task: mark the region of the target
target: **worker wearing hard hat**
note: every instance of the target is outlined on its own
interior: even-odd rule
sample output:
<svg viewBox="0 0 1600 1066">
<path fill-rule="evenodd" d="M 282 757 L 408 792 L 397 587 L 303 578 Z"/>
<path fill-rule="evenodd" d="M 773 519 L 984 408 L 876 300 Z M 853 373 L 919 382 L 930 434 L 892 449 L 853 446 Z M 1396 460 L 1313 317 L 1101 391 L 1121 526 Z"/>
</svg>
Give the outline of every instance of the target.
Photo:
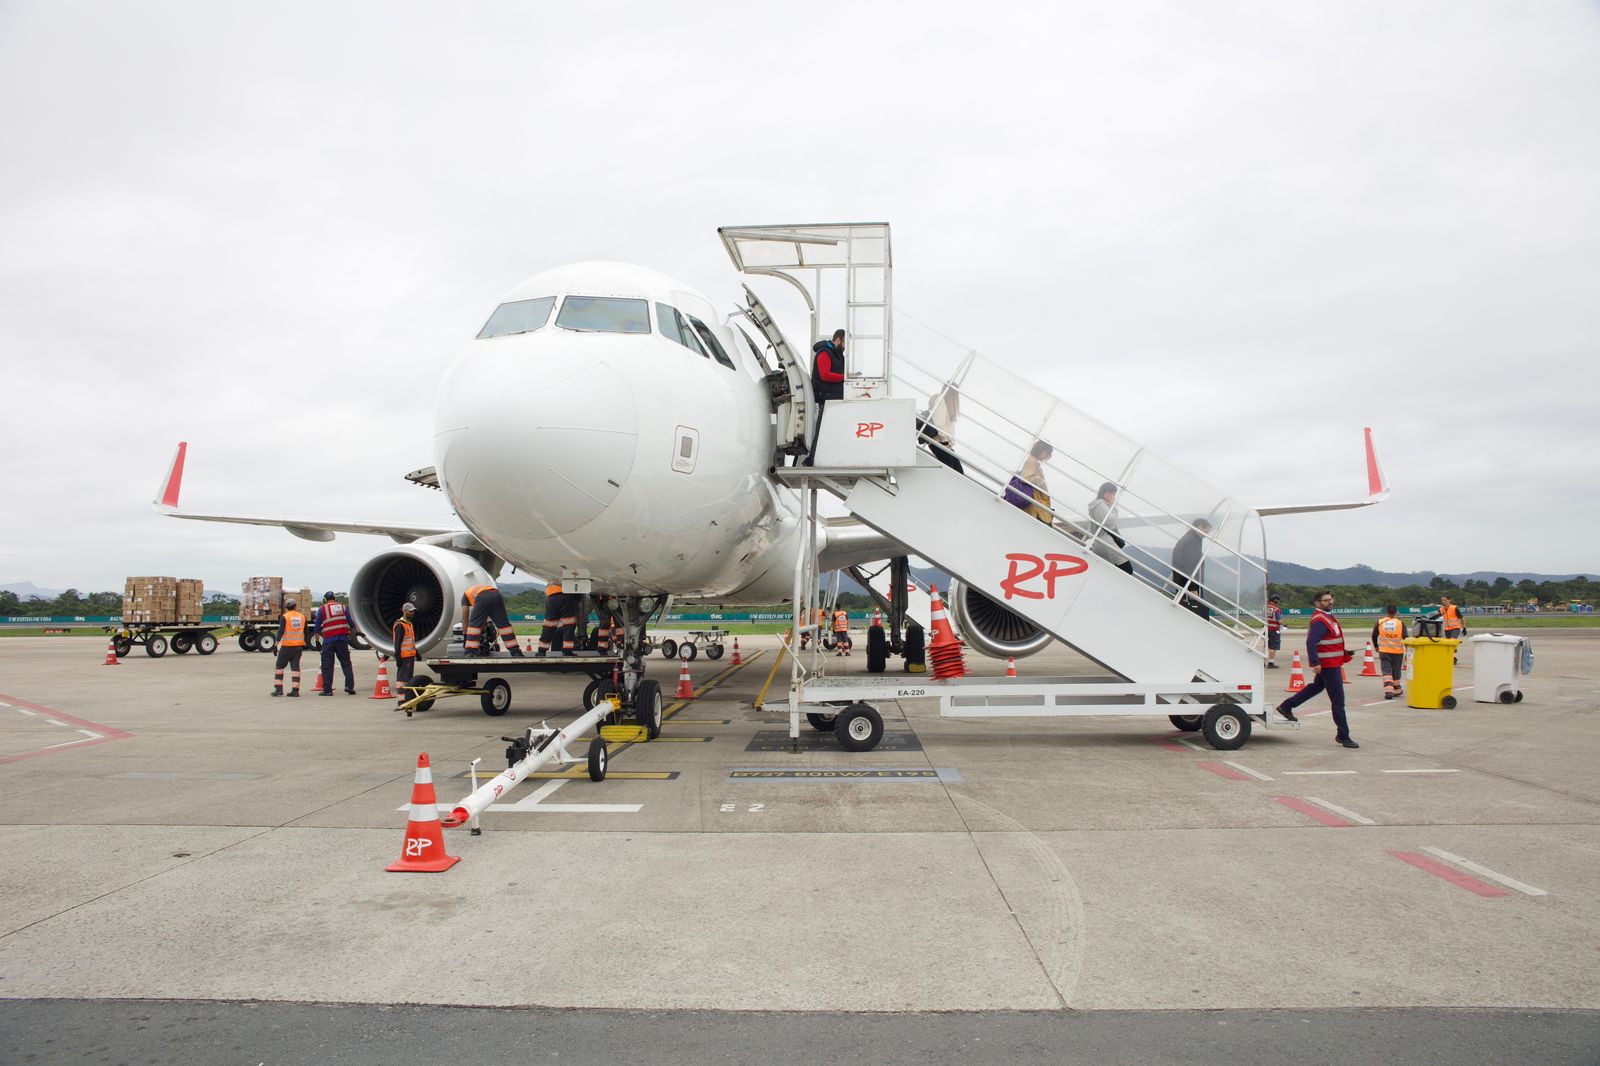
<svg viewBox="0 0 1600 1066">
<path fill-rule="evenodd" d="M 284 601 L 285 611 L 280 615 L 277 633 L 277 656 L 275 666 L 275 681 L 272 696 L 300 697 L 301 655 L 306 644 L 307 617 L 297 609 L 297 601 L 291 598 Z M 291 671 L 291 690 L 286 694 L 283 689 L 284 672 L 287 666 Z"/>
<path fill-rule="evenodd" d="M 349 651 L 350 619 L 348 608 L 338 600 L 334 592 L 328 591 L 313 617 L 313 631 L 321 636 L 321 696 L 331 696 L 334 663 L 336 659 L 341 667 L 345 683 L 344 690 L 347 694 L 356 694 L 353 669 Z"/>
<path fill-rule="evenodd" d="M 417 654 L 414 621 L 415 603 L 407 602 L 402 606 L 402 616 L 392 625 L 391 636 L 396 664 L 395 685 L 395 694 L 397 698 L 397 709 L 411 696 L 409 684 L 413 677 Z"/>
<path fill-rule="evenodd" d="M 502 594 L 495 585 L 485 584 L 471 587 L 462 596 L 462 607 L 468 610 L 465 631 L 465 649 L 467 656 L 477 655 L 481 652 L 483 628 L 487 624 L 494 624 L 498 633 L 501 645 L 515 657 L 522 657 L 523 653 L 510 623 Z"/>
</svg>

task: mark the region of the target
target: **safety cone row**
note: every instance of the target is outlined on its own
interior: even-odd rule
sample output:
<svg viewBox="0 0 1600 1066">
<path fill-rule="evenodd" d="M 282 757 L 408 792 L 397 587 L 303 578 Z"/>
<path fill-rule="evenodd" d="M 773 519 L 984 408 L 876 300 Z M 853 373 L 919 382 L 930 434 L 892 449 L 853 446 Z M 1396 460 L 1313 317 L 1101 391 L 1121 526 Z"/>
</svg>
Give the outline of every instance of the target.
<svg viewBox="0 0 1600 1066">
<path fill-rule="evenodd" d="M 1366 644 L 1362 668 L 1358 676 L 1370 677 L 1379 675 L 1372 642 L 1368 640 Z"/>
<path fill-rule="evenodd" d="M 1292 668 L 1285 691 L 1292 693 L 1302 691 L 1306 686 L 1306 681 L 1300 653 L 1297 649 L 1293 654 Z"/>
<path fill-rule="evenodd" d="M 681 660 L 680 665 L 680 673 L 674 699 L 696 699 L 693 689 L 687 660 Z"/>
<path fill-rule="evenodd" d="M 942 679 L 966 676 L 962 645 L 955 636 L 936 586 L 930 586 L 930 618 L 934 637 L 927 648 L 927 657 L 932 661 L 934 676 Z"/>
<path fill-rule="evenodd" d="M 105 658 L 103 665 L 118 666 L 120 662 L 115 649 L 115 637 L 108 638 L 108 645 Z"/>
<path fill-rule="evenodd" d="M 729 665 L 734 666 L 739 666 L 744 663 L 741 657 L 738 639 L 734 638 L 732 654 Z"/>
<path fill-rule="evenodd" d="M 394 695 L 391 689 L 386 669 L 386 659 L 380 657 L 378 671 L 375 680 L 374 693 L 368 698 L 376 700 L 380 699 L 385 700 L 393 699 Z"/>
<path fill-rule="evenodd" d="M 386 867 L 387 872 L 443 872 L 459 862 L 461 858 L 447 854 L 438 813 L 429 757 L 425 752 L 419 755 L 414 781 L 410 812 L 400 859 Z"/>
<path fill-rule="evenodd" d="M 1014 678 L 1017 674 L 1014 659 L 1014 657 L 1008 656 L 1007 665 L 1006 676 Z"/>
</svg>

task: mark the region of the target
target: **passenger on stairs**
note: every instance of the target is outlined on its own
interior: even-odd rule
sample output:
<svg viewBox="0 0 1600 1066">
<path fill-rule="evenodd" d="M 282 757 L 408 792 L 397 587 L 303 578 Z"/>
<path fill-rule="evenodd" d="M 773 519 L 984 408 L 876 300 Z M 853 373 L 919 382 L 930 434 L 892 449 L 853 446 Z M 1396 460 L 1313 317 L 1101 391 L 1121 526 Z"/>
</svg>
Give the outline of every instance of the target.
<svg viewBox="0 0 1600 1066">
<path fill-rule="evenodd" d="M 1127 542 L 1121 537 L 1117 521 L 1115 502 L 1119 490 L 1116 484 L 1108 481 L 1101 485 L 1097 496 L 1089 507 L 1089 516 L 1093 524 L 1093 539 L 1092 549 L 1094 553 L 1131 575 L 1134 571 L 1132 562 L 1122 550 Z"/>
<path fill-rule="evenodd" d="M 1004 497 L 1007 503 L 1022 509 L 1039 520 L 1049 525 L 1052 521 L 1051 500 L 1047 493 L 1047 487 L 1043 466 L 1053 455 L 1053 446 L 1042 440 L 1036 440 L 1017 475 L 1012 477 Z"/>
<path fill-rule="evenodd" d="M 941 463 L 960 473 L 964 473 L 963 464 L 954 456 L 952 431 L 959 413 L 960 394 L 954 385 L 946 385 L 935 399 L 925 417 L 918 418 L 916 424 L 919 440 L 928 446 L 932 455 Z"/>
<path fill-rule="evenodd" d="M 1177 542 L 1172 552 L 1172 581 L 1185 594 L 1181 600 L 1184 606 L 1201 617 L 1209 619 L 1211 610 L 1204 604 L 1203 574 L 1204 535 L 1210 532 L 1212 527 L 1207 519 L 1197 518 L 1192 522 L 1191 527 Z"/>
</svg>

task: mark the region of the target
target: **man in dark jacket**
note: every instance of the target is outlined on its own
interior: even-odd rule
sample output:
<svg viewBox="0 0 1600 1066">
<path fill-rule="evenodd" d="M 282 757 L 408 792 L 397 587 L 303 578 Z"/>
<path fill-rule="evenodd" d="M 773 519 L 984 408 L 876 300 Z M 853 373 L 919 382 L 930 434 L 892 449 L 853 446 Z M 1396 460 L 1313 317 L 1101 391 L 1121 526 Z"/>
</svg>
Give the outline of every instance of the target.
<svg viewBox="0 0 1600 1066">
<path fill-rule="evenodd" d="M 842 399 L 845 376 L 845 364 L 844 360 L 846 331 L 838 328 L 833 334 L 831 340 L 818 341 L 813 347 L 814 359 L 811 377 L 813 396 L 815 403 L 815 429 L 813 435 L 820 430 L 822 412 L 827 401 L 831 399 Z M 807 455 L 803 465 L 813 465 L 814 455 Z"/>
<path fill-rule="evenodd" d="M 1207 519 L 1196 518 L 1189 529 L 1177 542 L 1172 553 L 1172 580 L 1185 594 L 1182 601 L 1184 606 L 1201 617 L 1209 619 L 1210 612 L 1204 603 L 1203 578 L 1203 567 L 1204 535 L 1213 528 Z"/>
</svg>

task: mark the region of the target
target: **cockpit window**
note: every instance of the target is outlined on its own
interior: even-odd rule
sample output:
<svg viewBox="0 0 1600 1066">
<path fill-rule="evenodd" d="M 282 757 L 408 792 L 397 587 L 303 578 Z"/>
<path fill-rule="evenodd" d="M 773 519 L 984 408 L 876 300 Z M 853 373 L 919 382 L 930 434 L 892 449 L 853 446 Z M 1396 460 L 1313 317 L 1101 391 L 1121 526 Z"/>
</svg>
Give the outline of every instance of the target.
<svg viewBox="0 0 1600 1066">
<path fill-rule="evenodd" d="M 627 333 L 649 333 L 648 302 L 642 299 L 592 297 L 569 295 L 564 300 L 556 321 L 557 325 L 567 329 Z"/>
<path fill-rule="evenodd" d="M 686 318 L 677 309 L 657 302 L 656 309 L 662 335 L 684 346 L 699 355 L 709 358 L 709 354 L 698 341 Z"/>
<path fill-rule="evenodd" d="M 735 369 L 735 364 L 711 331 L 703 322 L 690 316 L 685 316 L 717 362 L 731 369 Z"/>
<path fill-rule="evenodd" d="M 483 339 L 529 332 L 542 328 L 547 322 L 556 297 L 542 297 L 504 303 L 497 307 L 478 335 L 478 339 Z"/>
</svg>

